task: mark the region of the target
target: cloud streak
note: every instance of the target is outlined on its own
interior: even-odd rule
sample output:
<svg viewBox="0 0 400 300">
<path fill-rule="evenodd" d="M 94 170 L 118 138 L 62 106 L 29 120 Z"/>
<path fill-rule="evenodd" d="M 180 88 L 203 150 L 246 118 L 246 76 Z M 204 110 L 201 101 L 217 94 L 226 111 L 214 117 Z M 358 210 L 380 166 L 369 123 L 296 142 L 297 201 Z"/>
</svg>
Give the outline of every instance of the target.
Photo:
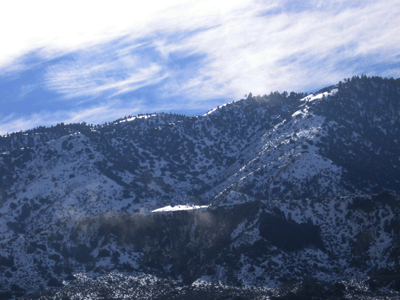
<svg viewBox="0 0 400 300">
<path fill-rule="evenodd" d="M 14 116 L 8 128 L 35 126 L 56 122 L 86 118 L 92 121 L 102 107 L 111 109 L 112 101 L 116 100 L 115 119 L 124 116 L 122 108 L 141 107 L 140 112 L 174 110 L 181 112 L 206 111 L 219 104 L 243 97 L 246 93 L 263 94 L 272 91 L 310 91 L 335 83 L 344 78 L 362 74 L 400 77 L 400 40 L 397 36 L 400 31 L 400 3 L 394 0 L 382 1 L 345 1 L 341 0 L 319 1 L 296 1 L 292 0 L 270 1 L 149 1 L 133 5 L 131 1 L 117 1 L 110 5 L 72 0 L 60 8 L 53 2 L 39 0 L 24 6 L 18 1 L 8 5 L 0 18 L 0 26 L 11 29 L 0 34 L 3 46 L 0 50 L 0 76 L 18 76 L 22 70 L 35 67 L 43 69 L 36 82 L 26 83 L 19 92 L 28 102 L 32 88 L 45 90 L 57 97 L 46 101 L 76 104 L 73 111 L 59 108 L 18 118 Z M 110 115 L 97 122 L 110 121 L 114 114 Z"/>
<path fill-rule="evenodd" d="M 87 97 L 92 97 L 99 96 L 105 93 L 110 93 L 114 96 L 118 95 L 122 93 L 127 93 L 146 86 L 158 83 L 168 76 L 156 62 L 150 62 L 144 65 L 140 56 L 127 54 L 125 55 L 115 54 L 115 58 L 104 55 L 106 51 L 99 51 L 93 50 L 88 58 L 87 53 L 77 55 L 71 60 L 49 67 L 45 76 L 45 86 L 49 89 L 57 92 L 66 98 Z M 113 51 L 114 49 L 106 49 Z M 93 60 L 92 56 L 96 57 Z"/>
<path fill-rule="evenodd" d="M 33 113 L 23 117 L 12 114 L 2 117 L 0 123 L 0 136 L 9 133 L 27 130 L 40 126 L 48 126 L 55 125 L 62 122 L 66 124 L 85 122 L 89 124 L 102 124 L 110 120 L 115 120 L 122 117 L 130 115 L 136 115 L 142 112 L 143 106 L 135 102 L 128 105 L 119 101 L 114 100 L 113 102 L 105 102 L 98 105 L 94 105 L 84 109 L 49 111 L 42 111 L 39 113 Z"/>
<path fill-rule="evenodd" d="M 192 37 L 185 45 L 194 51 L 207 53 L 209 61 L 201 71 L 204 75 L 212 78 L 218 90 L 221 82 L 229 83 L 226 88 L 237 92 L 236 97 L 250 90 L 254 93 L 262 93 L 270 90 L 299 89 L 313 85 L 328 84 L 360 72 L 369 73 L 367 56 L 372 58 L 379 53 L 398 51 L 399 39 L 393 39 L 400 27 L 396 21 L 400 6 L 394 2 L 392 6 L 370 3 L 362 7 L 350 7 L 346 9 L 333 11 L 316 9 L 281 13 L 266 17 L 254 17 L 259 9 L 249 10 L 247 14 L 237 14 L 220 26 Z M 193 94 L 202 94 L 201 89 L 210 90 L 207 86 L 201 88 L 202 80 L 198 85 L 194 84 Z"/>
</svg>

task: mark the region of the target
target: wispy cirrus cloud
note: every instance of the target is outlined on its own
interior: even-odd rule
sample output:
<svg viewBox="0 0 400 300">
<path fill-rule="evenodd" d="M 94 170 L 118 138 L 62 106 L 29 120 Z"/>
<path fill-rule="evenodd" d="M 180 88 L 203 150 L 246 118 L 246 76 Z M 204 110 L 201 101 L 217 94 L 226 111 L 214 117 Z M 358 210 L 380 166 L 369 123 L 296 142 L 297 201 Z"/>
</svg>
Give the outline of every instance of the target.
<svg viewBox="0 0 400 300">
<path fill-rule="evenodd" d="M 90 106 L 83 109 L 58 110 L 56 111 L 42 111 L 26 115 L 22 117 L 14 113 L 0 119 L 0 135 L 4 135 L 8 133 L 22 131 L 34 128 L 38 126 L 51 126 L 62 122 L 68 124 L 85 122 L 89 124 L 102 124 L 110 120 L 115 120 L 125 116 L 138 114 L 142 112 L 143 107 L 140 100 L 133 102 L 129 105 L 119 100 L 115 100 L 111 102 L 105 102 Z"/>
<path fill-rule="evenodd" d="M 118 52 L 110 48 L 100 50 L 95 49 L 88 54 L 87 51 L 84 53 L 75 54 L 73 58 L 52 66 L 47 69 L 44 82 L 46 87 L 62 95 L 66 98 L 91 97 L 102 96 L 106 94 L 114 96 L 124 93 L 131 92 L 142 87 L 158 83 L 169 75 L 157 62 L 150 61 L 143 63 L 142 59 L 139 55 L 127 53 L 123 55 L 119 53 L 112 53 L 115 55 L 110 55 L 109 51 Z"/>
<path fill-rule="evenodd" d="M 400 9 L 400 4 L 395 4 L 368 2 L 358 6 L 350 5 L 346 6 L 343 1 L 336 1 L 331 5 L 321 5 L 323 9 L 317 5 L 296 10 L 285 10 L 284 5 L 280 13 L 266 16 L 256 16 L 261 7 L 256 6 L 246 12 L 234 14 L 219 26 L 198 34 L 181 44 L 181 48 L 186 48 L 199 53 L 207 53 L 207 62 L 199 72 L 199 77 L 207 80 L 192 79 L 181 86 L 193 95 L 203 95 L 212 90 L 234 93 L 236 97 L 250 91 L 254 93 L 263 93 L 273 90 L 295 89 L 302 90 L 336 82 L 346 77 L 363 73 L 372 75 L 371 65 L 378 55 L 394 51 L 399 53 L 400 39 L 394 38 L 400 26 L 396 20 Z M 393 61 L 387 61 L 385 69 L 390 67 Z M 172 51 L 177 47 L 171 46 Z M 397 77 L 400 73 L 398 67 Z M 210 84 L 215 87 L 210 89 Z M 384 72 L 379 73 L 384 76 Z"/>
<path fill-rule="evenodd" d="M 23 120 L 24 115 L 33 126 L 50 119 L 51 114 L 60 121 L 73 120 L 67 112 L 85 111 L 95 113 L 96 104 L 101 110 L 105 102 L 115 100 L 118 107 L 141 107 L 141 112 L 174 111 L 191 114 L 211 109 L 216 105 L 242 97 L 249 92 L 260 94 L 278 90 L 310 91 L 335 83 L 344 78 L 361 74 L 400 77 L 400 40 L 397 36 L 400 31 L 400 3 L 394 0 L 376 1 L 311 0 L 307 1 L 282 0 L 278 1 L 147 1 L 140 4 L 117 0 L 112 4 L 71 1 L 59 7 L 53 2 L 39 0 L 24 6 L 18 1 L 8 6 L 0 19 L 0 26 L 11 29 L 0 33 L 3 46 L 0 50 L 0 103 L 11 103 L 20 94 L 29 110 L 22 115 L 14 114 L 10 120 Z M 46 111 L 47 119 L 34 118 L 32 112 Z M 10 115 L 3 113 L 4 120 Z M 10 90 L 2 93 L 3 87 Z"/>
</svg>

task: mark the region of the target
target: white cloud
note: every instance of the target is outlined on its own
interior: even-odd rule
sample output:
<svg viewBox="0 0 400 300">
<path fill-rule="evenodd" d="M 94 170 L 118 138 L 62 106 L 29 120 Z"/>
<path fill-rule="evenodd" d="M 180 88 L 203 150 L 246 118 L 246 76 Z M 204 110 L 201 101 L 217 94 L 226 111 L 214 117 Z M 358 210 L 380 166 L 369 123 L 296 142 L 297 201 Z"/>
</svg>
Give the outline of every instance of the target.
<svg viewBox="0 0 400 300">
<path fill-rule="evenodd" d="M 312 87 L 319 88 L 360 72 L 370 74 L 375 59 L 389 67 L 379 75 L 400 77 L 400 70 L 396 67 L 390 67 L 391 61 L 399 63 L 400 40 L 397 36 L 400 31 L 400 2 L 394 0 L 384 1 L 345 1 L 341 0 L 321 1 L 177 1 L 127 1 L 101 2 L 72 0 L 67 2 L 47 1 L 8 1 L 0 11 L 0 27 L 9 29 L 1 32 L 0 66 L 5 70 L 20 70 L 24 55 L 34 50 L 42 59 L 50 59 L 65 53 L 73 53 L 73 60 L 63 61 L 49 68 L 45 81 L 46 87 L 69 98 L 80 96 L 95 97 L 103 95 L 110 97 L 156 83 L 164 82 L 159 96 L 166 98 L 172 95 L 182 95 L 190 100 L 183 105 L 210 109 L 204 100 L 219 98 L 239 98 L 251 91 L 255 95 L 277 90 L 292 90 L 303 91 Z M 169 56 L 177 53 L 183 57 L 195 54 L 202 55 L 200 63 L 191 69 L 177 70 L 170 68 L 167 64 Z M 147 55 L 143 52 L 146 47 L 156 49 L 159 57 Z M 174 102 L 170 107 L 182 105 Z M 146 44 L 137 44 L 144 39 Z"/>
<path fill-rule="evenodd" d="M 153 62 L 144 66 L 136 62 L 134 57 L 119 57 L 110 61 L 106 61 L 97 58 L 96 60 L 80 58 L 72 62 L 63 63 L 50 67 L 45 77 L 45 84 L 48 89 L 53 90 L 63 95 L 67 98 L 86 96 L 92 97 L 100 95 L 105 92 L 111 92 L 114 96 L 123 93 L 129 92 L 145 86 L 157 83 L 168 76 L 162 71 L 162 67 Z M 135 59 L 140 61 L 140 58 Z"/>
<path fill-rule="evenodd" d="M 271 90 L 297 89 L 312 84 L 317 85 L 335 82 L 349 76 L 353 76 L 357 66 L 345 63 L 362 55 L 373 55 L 390 51 L 395 51 L 399 54 L 400 39 L 396 38 L 396 34 L 400 29 L 400 23 L 397 21 L 400 9 L 400 3 L 384 4 L 371 2 L 363 7 L 352 7 L 338 11 L 319 10 L 285 13 L 264 17 L 254 17 L 258 9 L 253 11 L 249 10 L 248 14 L 236 14 L 220 26 L 192 37 L 187 46 L 208 54 L 208 58 L 211 62 L 202 69 L 204 75 L 212 78 L 211 82 L 216 82 L 216 88 L 220 86 L 220 82 L 227 83 L 226 88 L 231 91 L 236 91 L 236 96 L 240 96 L 249 91 L 262 94 Z M 201 95 L 203 81 L 199 83 L 192 93 Z M 204 90 L 211 90 L 206 82 Z M 291 58 L 292 62 L 284 62 Z M 367 64 L 364 70 L 368 70 Z"/>
<path fill-rule="evenodd" d="M 14 1 L 2 2 L 0 12 L 0 25 L 2 29 L 0 36 L 2 44 L 0 51 L 0 66 L 4 67 L 16 63 L 18 58 L 33 50 L 38 50 L 43 57 L 53 57 L 62 53 L 101 44 L 122 36 L 129 35 L 133 38 L 147 36 L 157 31 L 163 32 L 195 29 L 217 18 L 219 14 L 244 1 L 182 1 L 177 0 L 171 1 L 139 1 L 116 0 L 111 3 L 107 1 L 90 1 L 72 0 L 65 2 L 44 0 L 30 1 Z"/>
</svg>

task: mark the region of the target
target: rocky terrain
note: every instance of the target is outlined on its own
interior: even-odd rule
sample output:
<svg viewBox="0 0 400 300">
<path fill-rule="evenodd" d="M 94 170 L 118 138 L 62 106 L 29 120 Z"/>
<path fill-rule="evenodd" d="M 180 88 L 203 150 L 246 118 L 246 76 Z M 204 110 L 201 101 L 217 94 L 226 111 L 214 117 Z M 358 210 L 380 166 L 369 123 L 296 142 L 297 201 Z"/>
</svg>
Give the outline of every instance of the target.
<svg viewBox="0 0 400 300">
<path fill-rule="evenodd" d="M 221 106 L 202 116 L 192 117 L 170 114 L 129 116 L 104 125 L 62 124 L 49 128 L 42 127 L 0 137 L 0 297 L 24 296 L 29 298 L 96 299 L 120 298 L 191 299 L 210 297 L 229 299 L 278 299 L 341 298 L 376 299 L 380 297 L 399 298 L 400 216 L 400 80 L 361 76 L 353 78 L 311 94 L 277 92 L 262 96 L 253 96 Z"/>
</svg>

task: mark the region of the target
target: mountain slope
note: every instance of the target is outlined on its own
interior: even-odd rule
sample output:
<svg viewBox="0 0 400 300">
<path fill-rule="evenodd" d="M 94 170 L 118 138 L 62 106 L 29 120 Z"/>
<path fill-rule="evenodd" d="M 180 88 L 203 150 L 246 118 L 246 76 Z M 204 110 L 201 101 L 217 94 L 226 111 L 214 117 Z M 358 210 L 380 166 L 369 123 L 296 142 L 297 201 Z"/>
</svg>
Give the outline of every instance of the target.
<svg viewBox="0 0 400 300">
<path fill-rule="evenodd" d="M 128 282 L 152 275 L 150 282 L 167 280 L 177 281 L 194 289 L 198 286 L 208 289 L 221 283 L 238 288 L 254 287 L 259 291 L 278 287 L 289 282 L 300 282 L 312 279 L 321 281 L 338 282 L 350 286 L 353 279 L 361 280 L 372 289 L 374 282 L 366 282 L 369 276 L 384 282 L 374 287 L 388 287 L 397 291 L 400 278 L 398 272 L 400 244 L 398 235 L 400 220 L 400 198 L 388 193 L 373 196 L 336 198 L 316 200 L 258 201 L 198 210 L 139 214 L 107 214 L 79 219 L 74 222 L 54 224 L 38 234 L 25 234 L 2 240 L 0 263 L 3 273 L 1 283 L 4 289 L 10 289 L 16 285 L 19 290 L 33 291 L 40 287 L 66 286 L 74 296 L 79 298 L 79 291 L 73 285 L 88 282 L 88 278 L 107 276 L 119 278 L 115 292 L 127 296 L 132 295 Z M 392 280 L 384 281 L 388 274 L 392 274 Z"/>
<path fill-rule="evenodd" d="M 39 287 L 61 282 L 63 278 L 81 272 L 133 271 L 192 282 L 202 278 L 211 282 L 223 281 L 231 284 L 276 286 L 287 280 L 302 280 L 309 277 L 325 280 L 340 280 L 344 266 L 350 265 L 345 276 L 365 276 L 375 268 L 392 268 L 398 265 L 398 196 L 382 192 L 400 193 L 400 80 L 362 77 L 354 78 L 311 94 L 279 93 L 242 99 L 219 107 L 202 116 L 192 117 L 168 114 L 157 114 L 128 117 L 103 125 L 74 124 L 35 129 L 0 137 L 0 227 L 1 269 L 0 288 L 6 290 L 19 281 L 24 289 L 31 291 Z M 150 213 L 158 207 L 184 205 L 210 205 L 209 209 L 170 213 Z M 282 236 L 269 227 L 284 229 Z M 312 261 L 312 268 L 298 261 Z"/>
</svg>

